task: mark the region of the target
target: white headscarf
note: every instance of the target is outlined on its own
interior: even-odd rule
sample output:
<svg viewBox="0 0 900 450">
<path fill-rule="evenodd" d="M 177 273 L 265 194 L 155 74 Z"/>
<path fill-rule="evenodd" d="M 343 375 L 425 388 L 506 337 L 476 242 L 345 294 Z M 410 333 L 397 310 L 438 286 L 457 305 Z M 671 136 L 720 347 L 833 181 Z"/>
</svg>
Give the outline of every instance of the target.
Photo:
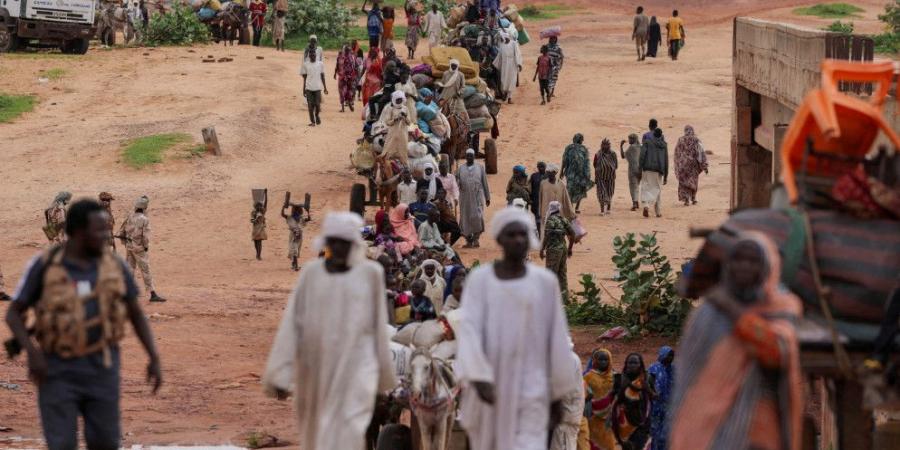
<svg viewBox="0 0 900 450">
<path fill-rule="evenodd" d="M 540 243 L 537 238 L 537 231 L 533 215 L 530 213 L 512 206 L 508 206 L 495 214 L 491 221 L 491 236 L 496 240 L 504 229 L 509 225 L 513 223 L 519 223 L 525 226 L 528 231 L 530 250 L 540 250 Z"/>
<path fill-rule="evenodd" d="M 323 251 L 327 238 L 335 238 L 345 240 L 351 242 L 352 246 L 348 260 L 348 265 L 351 267 L 365 259 L 365 254 L 366 244 L 362 238 L 361 229 L 364 225 L 363 219 L 357 214 L 353 212 L 331 212 L 326 215 L 322 225 L 321 233 L 316 239 L 314 243 L 314 249 L 317 254 Z"/>
<path fill-rule="evenodd" d="M 420 279 L 425 279 L 433 282 L 436 278 L 440 277 L 443 272 L 442 265 L 437 261 L 433 259 L 427 259 L 420 264 L 421 272 L 419 276 Z M 434 265 L 435 269 L 434 275 L 430 278 L 427 277 L 424 270 L 427 265 Z"/>
<path fill-rule="evenodd" d="M 561 208 L 561 203 L 558 201 L 551 201 L 548 205 L 548 209 L 547 213 L 548 217 L 556 213 L 560 212 Z"/>
<path fill-rule="evenodd" d="M 457 67 L 457 71 L 460 66 L 460 62 L 456 59 L 450 59 L 449 62 L 449 67 L 451 67 L 447 70 L 454 71 L 456 71 L 453 69 L 453 65 L 456 65 Z"/>
<path fill-rule="evenodd" d="M 429 182 L 428 191 L 428 197 L 429 201 L 433 200 L 436 196 L 437 188 L 437 169 L 432 161 L 427 161 L 420 166 L 423 174 L 423 178 Z M 432 168 L 432 173 L 430 176 L 425 173 L 426 168 Z"/>
<path fill-rule="evenodd" d="M 397 108 L 405 105 L 406 97 L 405 92 L 397 90 L 392 93 L 391 98 L 391 103 L 392 107 Z M 396 100 L 400 100 L 399 102 Z"/>
</svg>

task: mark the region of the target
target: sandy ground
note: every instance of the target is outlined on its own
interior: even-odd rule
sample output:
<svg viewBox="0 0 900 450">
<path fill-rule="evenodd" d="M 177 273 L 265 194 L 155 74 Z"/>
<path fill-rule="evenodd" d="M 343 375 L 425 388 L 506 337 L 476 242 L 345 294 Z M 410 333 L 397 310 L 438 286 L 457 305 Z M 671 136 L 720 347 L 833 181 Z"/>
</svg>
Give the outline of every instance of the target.
<svg viewBox="0 0 900 450">
<path fill-rule="evenodd" d="M 122 412 L 126 447 L 135 443 L 241 443 L 240 434 L 255 430 L 293 440 L 292 406 L 263 397 L 258 381 L 283 304 L 296 277 L 286 260 L 287 228 L 276 211 L 285 190 L 312 194 L 314 220 L 307 229 L 302 259 L 313 257 L 310 245 L 327 210 L 347 209 L 350 184 L 362 181 L 350 170 L 348 156 L 360 132 L 359 113 L 339 113 L 336 82 L 328 79 L 331 95 L 324 97 L 323 127 L 309 128 L 298 75 L 298 54 L 263 48 L 210 46 L 189 48 L 91 50 L 86 56 L 40 55 L 0 56 L 0 92 L 34 93 L 42 100 L 34 112 L 0 128 L 3 145 L 0 179 L 8 181 L 0 192 L 0 262 L 9 285 L 15 285 L 26 261 L 46 244 L 41 232 L 42 212 L 58 190 L 71 190 L 77 198 L 110 190 L 117 198 L 114 207 L 120 222 L 136 196 L 151 196 L 150 216 L 153 224 L 152 267 L 158 291 L 169 298 L 168 304 L 144 305 L 152 323 L 164 365 L 166 386 L 153 398 L 143 380 L 145 358 L 133 336 L 125 340 Z M 522 48 L 526 62 L 515 105 L 504 106 L 501 119 L 500 174 L 490 177 L 493 203 L 488 216 L 504 203 L 504 189 L 513 165 L 522 163 L 532 169 L 538 160 L 557 161 L 574 134 L 581 131 L 593 153 L 605 137 L 617 144 L 631 132 L 642 132 L 650 116 L 659 119 L 672 149 L 685 124 L 693 125 L 711 153 L 709 175 L 700 178 L 699 206 L 679 206 L 674 174 L 663 192 L 663 219 L 645 219 L 630 211 L 624 167 L 620 167 L 613 216 L 601 217 L 593 192 L 582 206 L 582 220 L 590 233 L 569 262 L 570 284 L 581 273 L 596 273 L 614 292 L 611 238 L 627 232 L 657 233 L 665 253 L 678 265 L 692 255 L 699 243 L 688 239 L 687 227 L 715 225 L 725 217 L 728 209 L 731 106 L 731 17 L 739 13 L 789 19 L 817 27 L 830 21 L 792 18 L 789 7 L 801 3 L 786 0 L 682 1 L 679 5 L 688 27 L 688 43 L 678 63 L 662 58 L 637 64 L 630 36 L 631 1 L 566 0 L 581 8 L 579 14 L 528 25 L 532 37 L 544 26 L 563 24 L 566 61 L 554 102 L 539 107 L 538 86 L 530 81 L 539 46 L 536 41 Z M 194 158 L 173 151 L 163 164 L 142 170 L 129 169 L 119 159 L 125 141 L 158 132 L 188 132 L 200 141 L 200 128 L 215 124 L 225 155 Z M 15 429 L 0 435 L 0 446 L 26 446 L 10 436 L 40 437 L 33 387 L 28 383 L 24 360 L 0 361 L 0 380 L 23 385 L 18 391 L 0 391 L 0 425 Z M 250 235 L 250 188 L 267 187 L 273 199 L 263 262 L 254 261 Z M 616 366 L 628 351 L 639 351 L 651 358 L 664 339 L 654 338 L 624 345 L 616 343 Z M 498 252 L 485 238 L 482 250 L 462 252 L 465 260 L 491 260 Z M 577 330 L 575 340 L 582 355 L 595 345 L 596 330 Z M 649 13 L 667 17 L 669 1 L 644 1 Z M 39 84 L 40 70 L 64 68 L 61 80 Z M 876 27 L 873 19 L 880 4 L 867 1 L 866 30 Z M 231 63 L 202 64 L 201 55 L 234 57 Z M 0 340 L 10 336 L 5 326 L 0 328 Z M 328 67 L 333 67 L 335 54 L 328 52 Z"/>
</svg>

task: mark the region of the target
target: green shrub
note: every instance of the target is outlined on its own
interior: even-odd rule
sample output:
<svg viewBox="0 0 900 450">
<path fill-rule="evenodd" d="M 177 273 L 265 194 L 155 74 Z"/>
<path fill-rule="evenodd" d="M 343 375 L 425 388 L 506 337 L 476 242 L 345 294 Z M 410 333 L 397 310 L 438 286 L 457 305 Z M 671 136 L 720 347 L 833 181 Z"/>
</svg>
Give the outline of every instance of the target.
<svg viewBox="0 0 900 450">
<path fill-rule="evenodd" d="M 848 35 L 852 34 L 854 30 L 854 26 L 853 22 L 844 23 L 838 20 L 823 28 L 824 30 L 832 32 Z"/>
<path fill-rule="evenodd" d="M 893 54 L 900 53 L 900 34 L 888 32 L 873 36 L 875 45 L 875 50 L 877 53 L 888 54 Z"/>
<path fill-rule="evenodd" d="M 208 27 L 199 21 L 197 16 L 190 7 L 175 3 L 172 10 L 166 14 L 155 15 L 143 32 L 144 42 L 148 46 L 183 45 L 191 45 L 197 43 L 208 43 L 211 37 Z"/>
<path fill-rule="evenodd" d="M 190 135 L 183 133 L 169 133 L 142 137 L 130 141 L 123 151 L 123 158 L 126 164 L 135 168 L 141 168 L 145 166 L 162 162 L 162 158 L 165 151 L 179 144 L 190 142 L 192 139 Z"/>
<path fill-rule="evenodd" d="M 643 331 L 667 334 L 678 334 L 691 308 L 691 302 L 677 295 L 675 283 L 675 274 L 666 256 L 661 253 L 655 234 L 641 234 L 639 242 L 632 232 L 623 236 L 614 237 L 613 243 L 615 254 L 612 259 L 619 272 L 618 280 L 623 291 L 621 301 L 628 324 Z"/>
<path fill-rule="evenodd" d="M 52 68 L 44 71 L 42 75 L 52 81 L 58 80 L 62 78 L 66 74 L 66 70 L 61 68 Z"/>
<path fill-rule="evenodd" d="M 12 95 L 0 94 L 0 123 L 10 122 L 24 113 L 32 111 L 37 101 L 35 97 L 30 95 Z"/>
<path fill-rule="evenodd" d="M 289 9 L 287 14 L 285 31 L 287 35 L 299 35 L 308 36 L 314 34 L 321 40 L 327 38 L 346 39 L 353 17 L 350 9 L 338 0 L 289 0 Z"/>
<path fill-rule="evenodd" d="M 843 18 L 856 16 L 857 13 L 864 12 L 864 9 L 854 5 L 845 3 L 823 3 L 812 6 L 794 9 L 793 13 L 799 15 L 816 16 L 822 18 Z"/>
<path fill-rule="evenodd" d="M 581 292 L 576 292 L 565 302 L 564 306 L 567 319 L 570 325 L 599 325 L 610 326 L 625 323 L 625 313 L 620 306 L 604 304 L 601 301 L 601 291 L 593 274 L 582 274 L 579 282 L 582 288 Z"/>
<path fill-rule="evenodd" d="M 883 14 L 878 15 L 879 20 L 885 23 L 888 28 L 888 30 L 894 34 L 900 34 L 900 0 L 895 0 L 892 3 L 887 5 Z"/>
</svg>

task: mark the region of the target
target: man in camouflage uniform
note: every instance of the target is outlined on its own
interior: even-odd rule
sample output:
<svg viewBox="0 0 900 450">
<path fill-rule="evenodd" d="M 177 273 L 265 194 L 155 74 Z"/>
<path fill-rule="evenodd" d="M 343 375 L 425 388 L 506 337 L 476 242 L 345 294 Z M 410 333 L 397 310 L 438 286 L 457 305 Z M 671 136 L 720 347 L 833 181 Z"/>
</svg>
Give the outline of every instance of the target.
<svg viewBox="0 0 900 450">
<path fill-rule="evenodd" d="M 116 250 L 116 246 L 114 237 L 115 223 L 115 219 L 111 207 L 111 202 L 115 198 L 109 193 L 104 191 L 99 194 L 100 203 L 106 211 L 108 216 L 109 238 L 109 243 L 114 253 Z"/>
<path fill-rule="evenodd" d="M 570 221 L 560 214 L 561 204 L 557 201 L 551 201 L 548 207 L 548 216 L 544 224 L 544 236 L 540 253 L 540 257 L 546 260 L 546 267 L 557 275 L 559 285 L 565 299 L 567 295 L 567 260 L 572 254 L 575 237 Z M 568 246 L 566 241 L 568 237 Z"/>
<path fill-rule="evenodd" d="M 46 224 L 44 230 L 50 242 L 55 244 L 64 242 L 66 239 L 65 231 L 66 211 L 66 206 L 72 197 L 71 193 L 64 191 L 58 193 L 52 203 L 45 211 L 45 220 Z"/>
<path fill-rule="evenodd" d="M 149 200 L 148 196 L 142 196 L 135 203 L 135 210 L 122 224 L 118 237 L 125 241 L 127 254 L 126 260 L 134 273 L 136 267 L 140 269 L 146 292 L 150 291 L 150 302 L 162 302 L 167 301 L 155 292 L 149 265 L 149 249 L 151 232 L 149 219 L 145 213 L 149 205 Z"/>
</svg>

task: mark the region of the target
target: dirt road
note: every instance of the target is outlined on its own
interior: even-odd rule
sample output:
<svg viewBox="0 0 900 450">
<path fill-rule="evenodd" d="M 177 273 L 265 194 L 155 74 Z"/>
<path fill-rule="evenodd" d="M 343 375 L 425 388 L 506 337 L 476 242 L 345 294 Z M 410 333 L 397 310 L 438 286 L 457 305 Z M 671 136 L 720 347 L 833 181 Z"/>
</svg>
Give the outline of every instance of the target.
<svg viewBox="0 0 900 450">
<path fill-rule="evenodd" d="M 153 398 L 143 381 L 145 359 L 132 336 L 124 342 L 123 413 L 125 443 L 239 443 L 239 434 L 255 429 L 293 440 L 292 406 L 263 397 L 258 382 L 274 330 L 295 276 L 286 257 L 287 229 L 277 210 L 283 192 L 312 193 L 314 220 L 307 229 L 301 259 L 312 257 L 310 245 L 326 210 L 347 209 L 350 184 L 361 181 L 349 168 L 348 156 L 361 127 L 358 113 L 338 113 L 337 82 L 328 79 L 331 95 L 324 97 L 323 127 L 309 128 L 300 90 L 297 53 L 242 47 L 209 46 L 189 48 L 92 50 L 84 57 L 17 55 L 0 57 L 0 91 L 37 94 L 41 102 L 34 112 L 0 128 L 3 156 L 0 177 L 8 182 L 0 192 L 0 263 L 10 284 L 18 280 L 25 262 L 46 244 L 41 232 L 42 212 L 58 190 L 71 190 L 77 198 L 110 190 L 118 199 L 113 205 L 120 222 L 137 196 L 149 194 L 154 236 L 150 257 L 159 292 L 171 300 L 163 305 L 144 305 L 158 339 L 167 385 Z M 513 165 L 524 164 L 532 169 L 538 160 L 558 162 L 575 132 L 582 132 L 593 154 L 604 137 L 617 144 L 630 133 L 643 131 L 650 116 L 659 119 L 672 149 L 685 124 L 693 125 L 711 154 L 709 176 L 701 176 L 699 206 L 678 206 L 674 174 L 663 192 L 663 219 L 645 219 L 630 211 L 625 172 L 621 167 L 611 216 L 601 217 L 593 192 L 582 206 L 582 220 L 590 233 L 569 264 L 570 284 L 581 273 L 595 273 L 612 289 L 611 239 L 626 232 L 657 233 L 666 254 L 678 265 L 693 254 L 698 243 L 688 240 L 687 227 L 718 224 L 728 208 L 731 105 L 731 17 L 738 13 L 790 14 L 789 9 L 765 12 L 800 2 L 739 0 L 727 2 L 697 0 L 681 2 L 689 37 L 682 58 L 674 63 L 665 57 L 637 64 L 630 37 L 631 1 L 566 0 L 582 9 L 575 15 L 529 25 L 535 39 L 542 27 L 561 23 L 566 61 L 554 102 L 540 107 L 537 87 L 530 79 L 540 43 L 524 46 L 525 64 L 516 104 L 502 108 L 499 175 L 490 177 L 493 203 L 488 216 L 503 204 L 505 186 Z M 200 141 L 200 129 L 213 124 L 217 128 L 224 156 L 195 158 L 171 153 L 162 164 L 139 171 L 122 164 L 120 150 L 126 140 L 156 133 L 187 132 Z M 21 390 L 0 392 L 0 425 L 12 427 L 16 436 L 39 437 L 34 390 L 27 381 L 24 360 L 0 362 L 0 380 L 21 384 Z M 263 262 L 254 261 L 250 232 L 250 188 L 268 187 L 273 197 Z M 463 251 L 464 259 L 487 261 L 496 255 L 496 247 L 488 243 L 480 251 Z M 652 355 L 662 340 L 655 339 L 631 344 L 629 349 Z M 595 334 L 583 330 L 575 338 L 583 354 L 593 346 Z M 65 69 L 62 79 L 39 84 L 40 70 Z M 644 1 L 650 13 L 667 17 L 667 1 Z M 203 64 L 204 55 L 233 57 L 234 62 Z M 9 337 L 6 327 L 0 327 L 0 340 Z M 327 53 L 327 65 L 332 68 L 335 54 Z"/>
</svg>

